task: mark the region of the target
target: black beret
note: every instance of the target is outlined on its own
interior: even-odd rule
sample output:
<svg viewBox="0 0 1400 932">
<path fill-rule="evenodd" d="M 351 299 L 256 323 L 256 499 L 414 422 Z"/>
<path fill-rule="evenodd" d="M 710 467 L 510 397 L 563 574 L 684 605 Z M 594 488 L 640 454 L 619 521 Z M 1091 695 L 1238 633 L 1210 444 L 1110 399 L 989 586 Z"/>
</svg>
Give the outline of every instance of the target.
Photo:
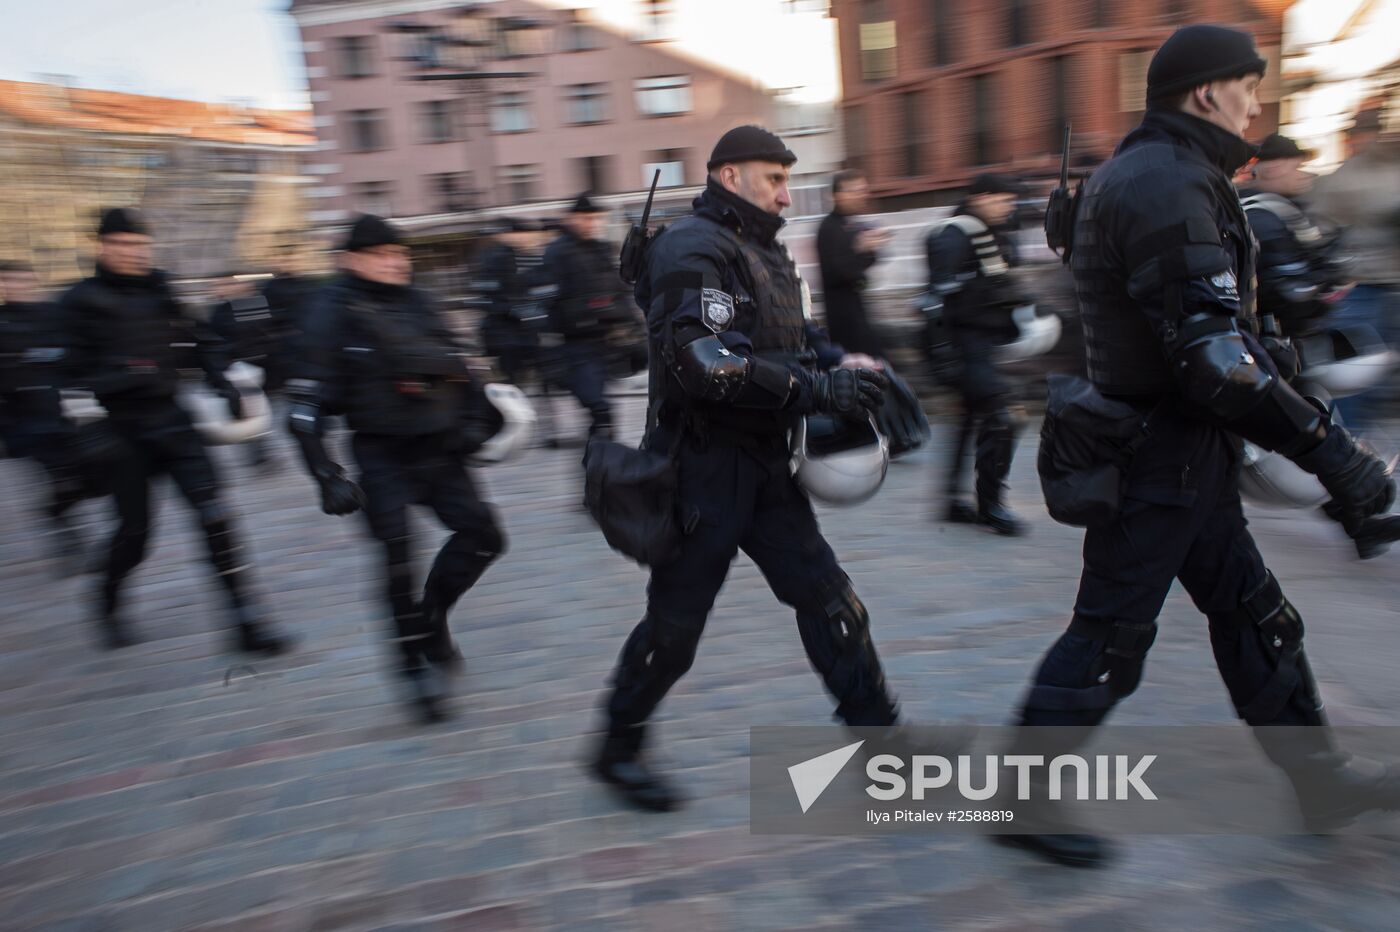
<svg viewBox="0 0 1400 932">
<path fill-rule="evenodd" d="M 398 231 L 381 217 L 366 214 L 359 217 L 352 226 L 342 247 L 343 251 L 352 252 L 384 245 L 402 245 L 402 239 Z"/>
<path fill-rule="evenodd" d="M 1268 135 L 1258 148 L 1257 160 L 1264 161 L 1297 158 L 1308 160 L 1315 155 L 1314 151 L 1300 147 L 1295 140 L 1277 133 Z"/>
<path fill-rule="evenodd" d="M 743 125 L 730 130 L 723 135 L 717 143 L 707 164 L 707 171 L 712 171 L 720 165 L 749 161 L 767 161 L 789 166 L 797 161 L 796 155 L 788 149 L 779 137 L 766 129 L 755 125 Z"/>
<path fill-rule="evenodd" d="M 579 195 L 570 209 L 570 213 L 583 214 L 606 213 L 608 209 L 596 204 L 590 197 L 588 192 Z"/>
<path fill-rule="evenodd" d="M 114 208 L 106 211 L 102 214 L 97 231 L 97 236 L 104 236 L 114 234 L 129 234 L 150 235 L 149 230 L 139 212 L 131 208 Z"/>
<path fill-rule="evenodd" d="M 1253 39 L 1248 33 L 1218 25 L 1198 24 L 1180 28 L 1162 44 L 1151 60 L 1147 74 L 1147 101 L 1153 102 L 1216 80 L 1238 77 L 1251 73 L 1263 75 L 1268 64 L 1255 47 Z"/>
</svg>

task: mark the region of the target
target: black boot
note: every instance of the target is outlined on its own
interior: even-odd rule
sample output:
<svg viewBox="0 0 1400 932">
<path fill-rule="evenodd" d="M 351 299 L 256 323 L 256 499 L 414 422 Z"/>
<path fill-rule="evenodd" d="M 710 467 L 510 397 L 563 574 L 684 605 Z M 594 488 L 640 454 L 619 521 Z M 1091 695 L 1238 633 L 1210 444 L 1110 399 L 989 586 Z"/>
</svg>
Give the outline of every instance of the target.
<svg viewBox="0 0 1400 932">
<path fill-rule="evenodd" d="M 980 521 L 977 509 L 970 503 L 962 499 L 950 498 L 945 511 L 943 520 L 950 523 L 971 524 L 976 524 Z"/>
<path fill-rule="evenodd" d="M 101 645 L 104 649 L 115 650 L 135 645 L 140 642 L 118 611 L 118 596 L 114 587 L 109 584 L 104 586 L 99 594 L 100 610 L 97 621 L 98 632 Z"/>
<path fill-rule="evenodd" d="M 1394 766 L 1352 755 L 1334 753 L 1316 767 L 1303 766 L 1288 771 L 1301 809 L 1306 829 L 1312 834 L 1328 834 L 1347 825 L 1366 812 L 1390 812 L 1400 810 L 1400 774 Z"/>
<path fill-rule="evenodd" d="M 294 639 L 278 632 L 275 626 L 265 619 L 260 619 L 255 612 L 245 607 L 234 608 L 235 623 L 233 634 L 234 648 L 240 652 L 270 657 L 284 654 L 292 650 L 295 644 Z"/>
<path fill-rule="evenodd" d="M 659 812 L 673 811 L 682 805 L 683 800 L 661 775 L 651 770 L 642 757 L 641 748 L 644 737 L 644 725 L 611 727 L 603 740 L 599 752 L 592 765 L 593 773 L 604 782 L 614 787 L 627 802 L 640 809 Z"/>
<path fill-rule="evenodd" d="M 447 623 L 446 613 L 425 606 L 421 609 L 429 632 L 423 643 L 423 656 L 428 662 L 448 674 L 457 675 L 464 670 L 464 657 L 452 636 Z"/>
<path fill-rule="evenodd" d="M 450 717 L 446 704 L 448 693 L 441 671 L 434 666 L 420 659 L 417 663 L 407 665 L 399 671 L 404 684 L 405 699 L 421 724 L 430 725 L 445 721 Z"/>
<path fill-rule="evenodd" d="M 1392 544 L 1400 540 L 1400 515 L 1385 514 L 1366 519 L 1353 539 L 1359 558 L 1365 560 L 1373 558 L 1387 552 Z"/>
<path fill-rule="evenodd" d="M 1026 525 L 1016 514 L 996 500 L 992 499 L 983 499 L 979 501 L 977 516 L 978 521 L 1003 536 L 1023 536 L 1026 532 Z"/>
</svg>

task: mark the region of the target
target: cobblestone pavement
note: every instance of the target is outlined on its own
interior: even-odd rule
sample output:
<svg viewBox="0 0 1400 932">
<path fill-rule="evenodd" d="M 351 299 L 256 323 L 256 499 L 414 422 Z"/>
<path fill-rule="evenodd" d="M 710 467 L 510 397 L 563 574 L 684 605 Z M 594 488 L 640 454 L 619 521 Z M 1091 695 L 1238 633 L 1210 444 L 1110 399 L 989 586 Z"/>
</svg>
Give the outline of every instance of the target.
<svg viewBox="0 0 1400 932">
<path fill-rule="evenodd" d="M 34 481 L 25 464 L 0 461 L 0 923 L 5 929 L 666 929 L 1222 929 L 1396 928 L 1399 845 L 1392 839 L 1129 838 L 1111 868 L 1084 872 L 1048 865 L 973 837 L 840 839 L 754 836 L 748 832 L 748 726 L 828 722 L 832 705 L 804 660 L 793 621 L 741 558 L 716 608 L 695 666 L 661 709 L 659 757 L 694 799 L 685 811 L 663 817 L 629 812 L 581 772 L 606 674 L 643 604 L 644 573 L 608 549 L 579 506 L 577 451 L 534 450 L 521 462 L 478 474 L 502 513 L 512 548 L 456 610 L 453 623 L 468 659 L 450 724 L 426 730 L 409 724 L 384 673 L 377 563 L 358 521 L 325 518 L 289 449 L 279 440 L 280 472 L 254 473 L 230 450 L 216 451 L 256 549 L 261 589 L 279 617 L 305 639 L 293 657 L 247 668 L 225 651 L 224 620 L 189 513 L 163 494 L 153 548 L 130 588 L 143 644 L 112 655 L 96 650 L 88 623 L 93 576 L 63 578 L 33 515 Z M 1017 541 L 930 522 L 933 458 L 944 455 L 941 429 L 932 448 L 894 465 L 882 494 L 858 511 L 824 513 L 826 532 L 871 611 L 876 641 L 904 709 L 911 719 L 1005 723 L 1039 655 L 1065 624 L 1077 583 L 1079 533 L 1051 523 L 1039 503 L 1032 440 L 1017 459 L 1012 504 L 1033 520 L 1033 534 Z M 1388 724 L 1399 706 L 1395 555 L 1362 565 L 1322 522 L 1261 514 L 1254 523 L 1267 557 L 1308 622 L 1314 663 L 1336 721 Z M 1144 685 L 1114 718 L 1119 724 L 1232 721 L 1208 651 L 1203 621 L 1179 591 L 1170 597 Z M 419 552 L 426 557 L 442 532 L 422 523 Z M 639 423 L 638 399 L 628 399 L 625 421 Z"/>
</svg>

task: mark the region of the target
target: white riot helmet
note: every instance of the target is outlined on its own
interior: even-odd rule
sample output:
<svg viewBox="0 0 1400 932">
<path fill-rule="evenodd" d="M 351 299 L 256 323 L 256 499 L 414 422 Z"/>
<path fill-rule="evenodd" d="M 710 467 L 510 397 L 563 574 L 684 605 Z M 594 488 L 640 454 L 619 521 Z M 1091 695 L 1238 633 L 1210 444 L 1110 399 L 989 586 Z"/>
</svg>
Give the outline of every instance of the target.
<svg viewBox="0 0 1400 932">
<path fill-rule="evenodd" d="M 225 378 L 240 391 L 241 398 L 242 418 L 231 418 L 227 400 L 204 383 L 181 385 L 178 397 L 181 406 L 185 408 L 205 444 L 218 445 L 243 443 L 268 434 L 272 425 L 271 412 L 267 397 L 262 390 L 264 374 L 261 368 L 240 361 L 233 364 L 225 371 Z"/>
<path fill-rule="evenodd" d="M 1328 501 L 1330 496 L 1318 479 L 1282 455 L 1264 450 L 1248 442 L 1243 443 L 1243 467 L 1239 479 L 1240 494 L 1245 500 L 1261 507 L 1295 509 L 1313 509 Z"/>
<path fill-rule="evenodd" d="M 873 419 L 849 420 L 826 415 L 811 415 L 801 419 L 793 432 L 791 468 L 800 486 L 813 498 L 831 505 L 854 505 L 868 500 L 879 490 L 885 478 L 890 458 L 888 441 L 878 430 Z"/>
<path fill-rule="evenodd" d="M 471 455 L 471 461 L 478 465 L 493 465 L 506 461 L 528 448 L 534 431 L 536 413 L 524 393 L 515 385 L 500 383 L 489 383 L 484 388 L 485 396 L 499 415 L 500 425 L 496 433 Z"/>
<path fill-rule="evenodd" d="M 1062 329 L 1060 317 L 1051 311 L 1038 315 L 1036 305 L 1030 304 L 1017 307 L 1013 310 L 1012 317 L 1019 334 L 1013 341 L 998 348 L 997 354 L 999 362 L 1015 362 L 1041 355 L 1051 350 L 1059 340 Z"/>
<path fill-rule="evenodd" d="M 99 421 L 107 417 L 107 412 L 91 391 L 63 389 L 60 394 L 60 401 L 62 416 L 74 425 L 79 427 Z"/>
<path fill-rule="evenodd" d="M 1344 397 L 1361 392 L 1379 383 L 1397 362 L 1397 354 L 1388 348 L 1374 329 L 1366 324 L 1331 328 L 1322 333 L 1295 339 L 1300 359 L 1300 378 L 1322 387 L 1333 397 Z"/>
</svg>

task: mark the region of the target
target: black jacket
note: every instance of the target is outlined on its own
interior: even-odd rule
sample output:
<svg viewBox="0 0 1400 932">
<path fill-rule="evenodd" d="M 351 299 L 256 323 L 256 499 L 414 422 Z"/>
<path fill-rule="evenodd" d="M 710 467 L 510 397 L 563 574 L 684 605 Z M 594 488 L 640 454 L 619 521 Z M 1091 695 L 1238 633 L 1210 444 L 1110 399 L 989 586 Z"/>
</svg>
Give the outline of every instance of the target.
<svg viewBox="0 0 1400 932">
<path fill-rule="evenodd" d="M 1252 147 L 1235 135 L 1208 122 L 1180 112 L 1154 109 L 1120 144 L 1115 155 L 1088 180 L 1079 206 L 1071 266 L 1082 314 L 1090 379 L 1107 395 L 1157 397 L 1177 391 L 1175 378 L 1167 361 L 1168 347 L 1183 320 L 1198 313 L 1239 319 L 1245 329 L 1257 329 L 1254 306 L 1255 242 L 1230 177 L 1252 155 Z"/>
<path fill-rule="evenodd" d="M 926 240 L 930 293 L 942 300 L 942 319 L 953 338 L 963 333 L 982 341 L 1008 342 L 1018 335 L 1010 313 L 1014 308 L 1030 301 L 1019 290 L 1011 273 L 1005 242 L 999 234 L 973 215 L 966 205 L 959 205 L 951 219 L 936 226 Z"/>
<path fill-rule="evenodd" d="M 584 240 L 566 230 L 549 245 L 544 255 L 541 274 L 551 287 L 546 302 L 550 327 L 568 340 L 603 340 L 611 328 L 635 319 L 633 312 L 626 302 L 624 286 L 619 275 L 615 248 L 606 242 Z"/>
<path fill-rule="evenodd" d="M 91 390 L 113 416 L 172 403 L 179 380 L 178 369 L 198 363 L 213 386 L 226 388 L 226 358 L 219 340 L 208 328 L 182 312 L 161 270 L 142 277 L 119 276 L 99 266 L 96 274 L 67 290 L 60 302 L 66 346 L 66 382 L 72 386 Z"/>
<path fill-rule="evenodd" d="M 52 422 L 61 418 L 59 387 L 63 378 L 64 339 L 60 327 L 57 306 L 50 302 L 0 302 L 0 421 L 11 423 L 36 420 Z"/>
<path fill-rule="evenodd" d="M 466 385 L 470 382 L 465 353 L 424 292 L 413 288 L 376 284 L 345 273 L 323 288 L 313 299 L 307 320 L 306 351 L 298 367 L 298 399 L 316 404 L 324 414 L 345 414 L 350 429 L 378 435 L 418 436 L 452 430 L 457 424 Z"/>
<path fill-rule="evenodd" d="M 820 224 L 817 235 L 817 250 L 821 276 L 827 328 L 832 339 L 849 351 L 883 358 L 885 351 L 877 331 L 869 319 L 863 296 L 867 272 L 879 259 L 874 252 L 861 252 L 855 249 L 855 241 L 862 229 L 851 219 L 833 211 Z"/>
<path fill-rule="evenodd" d="M 676 348 L 700 337 L 715 333 L 730 352 L 782 362 L 801 378 L 813 366 L 827 367 L 838 363 L 844 350 L 830 343 L 806 314 L 803 285 L 789 251 L 776 237 L 784 222 L 710 182 L 693 204 L 693 213 L 670 225 L 653 243 L 636 290 L 636 302 L 647 312 L 652 406 L 662 424 L 673 421 L 686 410 L 711 423 L 746 433 L 778 433 L 790 427 L 796 411 L 765 411 L 701 402 L 688 397 L 670 370 Z"/>
<path fill-rule="evenodd" d="M 1300 335 L 1316 331 L 1332 308 L 1322 297 L 1346 284 L 1346 272 L 1333 260 L 1336 237 L 1325 234 L 1308 217 L 1301 205 L 1281 195 L 1245 189 L 1240 192 L 1249 222 L 1258 241 L 1259 314 L 1273 316 L 1286 336 Z"/>
</svg>

